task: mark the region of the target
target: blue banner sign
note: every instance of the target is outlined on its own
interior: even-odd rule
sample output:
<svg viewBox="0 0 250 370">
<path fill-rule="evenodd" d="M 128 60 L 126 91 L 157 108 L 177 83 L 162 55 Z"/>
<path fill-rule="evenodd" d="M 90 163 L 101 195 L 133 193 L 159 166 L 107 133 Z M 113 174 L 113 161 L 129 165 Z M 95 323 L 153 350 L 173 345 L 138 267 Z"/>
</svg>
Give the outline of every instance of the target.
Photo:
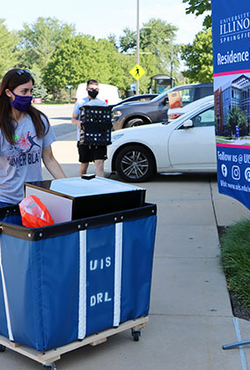
<svg viewBox="0 0 250 370">
<path fill-rule="evenodd" d="M 217 163 L 219 192 L 233 197 L 243 203 L 250 210 L 250 99 L 250 19 L 249 0 L 211 0 L 212 10 L 213 52 L 214 82 L 216 129 Z"/>
</svg>

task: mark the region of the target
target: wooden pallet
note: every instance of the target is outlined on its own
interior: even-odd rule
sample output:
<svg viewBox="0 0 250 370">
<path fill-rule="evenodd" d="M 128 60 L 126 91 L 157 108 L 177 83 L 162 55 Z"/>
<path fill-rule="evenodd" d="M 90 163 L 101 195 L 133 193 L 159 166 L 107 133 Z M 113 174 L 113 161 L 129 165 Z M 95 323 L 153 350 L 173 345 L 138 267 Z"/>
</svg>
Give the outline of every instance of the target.
<svg viewBox="0 0 250 370">
<path fill-rule="evenodd" d="M 50 365 L 61 358 L 61 355 L 87 345 L 95 346 L 102 343 L 106 342 L 108 337 L 119 333 L 126 330 L 131 329 L 135 331 L 141 331 L 139 330 L 147 325 L 149 320 L 148 316 L 128 321 L 122 324 L 116 328 L 111 328 L 95 334 L 91 335 L 87 337 L 81 341 L 76 341 L 60 347 L 45 351 L 38 351 L 34 349 L 14 342 L 10 342 L 6 337 L 0 335 L 0 344 L 5 347 L 15 351 L 44 365 Z"/>
</svg>

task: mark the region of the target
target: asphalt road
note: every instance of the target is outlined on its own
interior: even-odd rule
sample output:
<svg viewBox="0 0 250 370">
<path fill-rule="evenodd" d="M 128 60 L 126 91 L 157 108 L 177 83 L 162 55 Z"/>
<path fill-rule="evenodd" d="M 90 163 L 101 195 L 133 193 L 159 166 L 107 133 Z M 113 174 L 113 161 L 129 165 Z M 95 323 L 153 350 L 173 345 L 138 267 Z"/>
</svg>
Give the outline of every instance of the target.
<svg viewBox="0 0 250 370">
<path fill-rule="evenodd" d="M 74 104 L 66 104 L 62 105 L 52 104 L 48 105 L 42 104 L 36 104 L 35 107 L 40 110 L 47 115 L 54 130 L 56 135 L 57 139 L 59 139 L 63 136 L 72 133 L 72 140 L 76 140 L 76 128 L 71 122 L 71 118 L 73 111 Z"/>
</svg>

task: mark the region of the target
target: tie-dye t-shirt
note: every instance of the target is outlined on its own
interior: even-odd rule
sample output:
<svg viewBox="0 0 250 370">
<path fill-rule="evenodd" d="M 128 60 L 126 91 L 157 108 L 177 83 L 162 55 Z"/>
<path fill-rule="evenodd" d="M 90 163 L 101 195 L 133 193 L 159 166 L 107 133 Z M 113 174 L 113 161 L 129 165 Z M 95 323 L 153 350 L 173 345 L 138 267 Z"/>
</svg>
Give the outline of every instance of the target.
<svg viewBox="0 0 250 370">
<path fill-rule="evenodd" d="M 56 139 L 54 132 L 46 119 L 42 116 L 41 116 L 46 128 L 46 135 L 42 138 L 38 139 L 36 133 L 34 125 L 30 116 L 27 113 L 20 122 L 16 124 L 15 134 L 14 138 L 15 144 L 11 145 L 3 135 L 0 129 L 0 202 L 3 202 L 13 204 L 18 204 L 23 199 L 24 183 L 27 182 L 38 181 L 42 180 L 42 172 L 41 161 L 43 148 L 50 146 Z"/>
</svg>

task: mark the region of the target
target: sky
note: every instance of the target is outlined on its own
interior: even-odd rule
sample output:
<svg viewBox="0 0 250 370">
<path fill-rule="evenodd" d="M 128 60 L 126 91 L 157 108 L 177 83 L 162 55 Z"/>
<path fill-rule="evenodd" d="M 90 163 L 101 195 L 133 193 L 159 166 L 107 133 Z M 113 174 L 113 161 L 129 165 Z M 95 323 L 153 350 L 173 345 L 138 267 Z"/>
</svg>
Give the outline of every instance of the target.
<svg viewBox="0 0 250 370">
<path fill-rule="evenodd" d="M 64 23 L 75 25 L 77 33 L 88 34 L 96 37 L 96 39 L 105 38 L 112 34 L 116 35 L 117 39 L 123 34 L 123 31 L 126 27 L 136 32 L 137 22 L 137 0 L 93 0 L 42 0 L 37 2 L 29 0 L 11 0 L 10 2 L 4 1 L 1 6 L 0 18 L 5 20 L 5 25 L 9 31 L 22 29 L 24 23 L 32 24 L 36 21 L 38 17 L 53 17 Z M 186 44 L 192 43 L 195 36 L 202 28 L 203 16 L 186 15 L 185 10 L 186 4 L 182 4 L 182 0 L 139 0 L 139 23 L 140 28 L 152 18 L 156 19 L 160 19 L 179 28 L 176 39 L 173 42 Z"/>
</svg>

